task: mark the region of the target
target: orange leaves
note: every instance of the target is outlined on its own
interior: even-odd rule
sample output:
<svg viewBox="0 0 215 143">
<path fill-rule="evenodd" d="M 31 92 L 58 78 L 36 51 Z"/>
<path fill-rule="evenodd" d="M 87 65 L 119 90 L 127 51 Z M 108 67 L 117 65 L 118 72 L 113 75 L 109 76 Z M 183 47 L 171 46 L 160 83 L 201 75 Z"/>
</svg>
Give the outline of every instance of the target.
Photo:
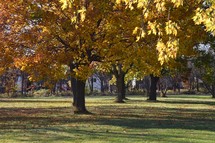
<svg viewBox="0 0 215 143">
<path fill-rule="evenodd" d="M 94 60 L 93 56 L 101 57 L 104 67 L 109 67 L 113 64 L 122 64 L 125 71 L 130 65 L 135 63 L 137 67 L 141 70 L 156 72 L 160 70 L 161 66 L 169 64 L 178 55 L 178 51 L 192 51 L 192 46 L 200 41 L 196 34 L 203 35 L 200 26 L 196 26 L 193 21 L 193 15 L 196 13 L 194 3 L 198 5 L 199 2 L 192 1 L 174 0 L 122 0 L 112 1 L 94 0 L 90 1 L 64 0 L 55 0 L 51 1 L 45 0 L 39 0 L 29 1 L 31 0 L 18 3 L 11 1 L 7 1 L 0 2 L 0 18 L 0 22 L 6 25 L 1 28 L 1 39 L 0 43 L 4 45 L 2 50 L 6 56 L 4 56 L 5 61 L 12 61 L 15 56 L 14 64 L 23 70 L 26 70 L 36 77 L 43 78 L 37 74 L 39 73 L 45 77 L 49 76 L 56 79 L 64 76 L 65 65 L 76 64 L 77 66 L 74 71 L 79 78 L 85 78 L 91 74 L 92 68 L 89 64 Z M 211 22 L 213 19 L 210 21 L 205 21 L 209 27 L 213 29 Z M 199 23 L 204 23 L 200 17 L 195 17 L 200 19 Z M 113 1 L 117 5 L 112 5 Z"/>
<path fill-rule="evenodd" d="M 75 77 L 82 80 L 86 80 L 91 74 L 92 76 L 93 71 L 91 70 L 90 66 L 86 65 L 80 65 L 80 66 L 76 68 L 73 70 L 75 73 Z"/>
</svg>

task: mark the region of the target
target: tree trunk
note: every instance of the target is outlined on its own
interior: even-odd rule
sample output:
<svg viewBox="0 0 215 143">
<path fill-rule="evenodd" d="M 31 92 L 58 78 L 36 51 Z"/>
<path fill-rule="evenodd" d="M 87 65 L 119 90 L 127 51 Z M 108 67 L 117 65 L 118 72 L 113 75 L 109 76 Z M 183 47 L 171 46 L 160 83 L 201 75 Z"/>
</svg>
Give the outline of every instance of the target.
<svg viewBox="0 0 215 143">
<path fill-rule="evenodd" d="M 59 84 L 59 91 L 61 94 L 62 90 L 62 80 L 60 80 L 58 84 Z"/>
<path fill-rule="evenodd" d="M 81 79 L 74 78 L 70 79 L 72 80 L 72 87 L 73 97 L 73 101 L 74 113 L 79 114 L 85 114 L 90 113 L 86 110 L 85 103 L 85 81 L 79 80 Z"/>
<path fill-rule="evenodd" d="M 150 91 L 150 77 L 148 76 L 147 75 L 144 79 L 144 87 L 146 90 L 146 96 L 149 97 Z"/>
<path fill-rule="evenodd" d="M 152 101 L 156 101 L 157 97 L 156 91 L 157 87 L 156 88 L 157 84 L 157 83 L 159 79 L 159 77 L 157 77 L 152 74 L 150 76 L 151 80 L 150 91 L 148 100 Z"/>
<path fill-rule="evenodd" d="M 167 88 L 163 89 L 161 89 L 160 93 L 161 91 L 161 97 L 168 97 L 166 96 L 167 90 Z"/>
<path fill-rule="evenodd" d="M 22 96 L 26 96 L 26 90 L 25 92 L 26 88 L 24 88 L 25 80 L 25 74 L 22 70 L 21 72 L 21 92 Z"/>
<path fill-rule="evenodd" d="M 215 98 L 215 85 L 212 85 L 212 98 Z"/>
<path fill-rule="evenodd" d="M 94 78 L 92 76 L 91 81 L 91 94 L 93 94 L 94 84 Z"/>
<path fill-rule="evenodd" d="M 196 82 L 196 86 L 197 92 L 200 92 L 199 87 L 199 79 L 197 77 Z"/>
<path fill-rule="evenodd" d="M 101 94 L 104 95 L 104 83 L 103 79 L 100 78 L 101 84 Z"/>
<path fill-rule="evenodd" d="M 215 85 L 214 84 L 210 85 L 204 82 L 203 83 L 205 87 L 209 92 L 212 96 L 212 98 L 215 98 Z"/>
<path fill-rule="evenodd" d="M 121 95 L 122 93 L 122 98 L 125 100 L 127 100 L 126 96 L 125 98 L 126 91 L 125 78 L 125 74 L 123 72 L 122 79 L 122 84 L 121 82 L 122 86 L 121 93 L 122 91 Z"/>
<path fill-rule="evenodd" d="M 89 93 L 87 94 L 91 95 L 93 90 L 92 89 L 91 82 L 91 78 L 87 79 L 87 80 L 89 87 Z"/>
<path fill-rule="evenodd" d="M 87 111 L 85 105 L 85 84 L 86 82 L 82 80 L 75 78 L 71 76 L 71 88 L 73 95 L 73 103 L 72 103 L 74 110 L 74 114 L 88 114 L 91 113 Z M 74 70 L 75 66 L 74 64 L 70 64 L 70 72 L 73 73 L 73 68 Z"/>
<path fill-rule="evenodd" d="M 51 95 L 56 93 L 56 90 L 57 84 L 56 82 L 51 90 L 50 88 L 51 92 Z M 57 94 L 58 96 L 58 93 Z"/>
<path fill-rule="evenodd" d="M 124 77 L 125 79 L 125 75 L 126 74 L 122 73 L 117 76 L 116 77 L 117 82 L 116 80 L 117 92 L 118 90 L 117 94 L 118 92 L 117 96 L 116 101 L 118 103 L 124 103 L 123 99 L 125 99 L 125 91 L 126 93 L 125 88 L 125 81 Z"/>
</svg>

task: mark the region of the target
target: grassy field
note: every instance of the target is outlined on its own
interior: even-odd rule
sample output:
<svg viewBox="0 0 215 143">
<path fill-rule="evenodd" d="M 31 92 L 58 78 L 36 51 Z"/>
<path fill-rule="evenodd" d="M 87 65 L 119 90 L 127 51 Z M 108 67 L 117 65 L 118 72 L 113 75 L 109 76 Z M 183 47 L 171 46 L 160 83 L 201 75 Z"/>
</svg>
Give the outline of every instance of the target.
<svg viewBox="0 0 215 143">
<path fill-rule="evenodd" d="M 154 142 L 165 143 L 169 142 L 174 143 L 186 143 L 190 142 L 195 143 L 215 143 L 215 100 L 207 96 L 177 95 L 179 96 L 170 96 L 167 98 L 158 98 L 158 102 L 147 102 L 145 97 L 137 96 L 129 96 L 129 100 L 123 104 L 113 103 L 114 97 L 112 96 L 100 97 L 87 97 L 87 107 L 90 112 L 95 113 L 92 115 L 72 115 L 71 98 L 62 98 L 58 97 L 40 98 L 6 99 L 8 98 L 0 99 L 0 143 L 64 143 L 68 142 L 83 143 L 112 143 L 116 142 L 131 143 L 149 143 Z"/>
</svg>

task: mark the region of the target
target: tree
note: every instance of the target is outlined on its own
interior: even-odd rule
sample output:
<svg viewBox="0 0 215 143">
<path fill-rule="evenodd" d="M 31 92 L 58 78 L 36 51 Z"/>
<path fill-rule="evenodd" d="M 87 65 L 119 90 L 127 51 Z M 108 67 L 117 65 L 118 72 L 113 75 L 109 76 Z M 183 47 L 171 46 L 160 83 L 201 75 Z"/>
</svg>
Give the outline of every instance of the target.
<svg viewBox="0 0 215 143">
<path fill-rule="evenodd" d="M 168 66 L 170 60 L 176 57 L 177 53 L 182 54 L 183 50 L 190 51 L 186 49 L 192 48 L 196 43 L 203 39 L 202 35 L 203 31 L 201 26 L 195 26 L 192 17 L 196 9 L 202 5 L 202 2 L 195 2 L 195 5 L 193 5 L 193 1 L 187 3 L 183 5 L 182 1 L 153 1 L 155 2 L 149 0 L 144 2 L 130 2 L 126 1 L 123 4 L 122 1 L 116 1 L 116 4 L 121 4 L 110 8 L 110 13 L 113 18 L 105 17 L 107 18 L 104 20 L 111 20 L 107 23 L 103 21 L 104 25 L 108 26 L 107 27 L 104 34 L 100 34 L 104 36 L 105 41 L 111 41 L 120 43 L 121 44 L 109 43 L 107 47 L 111 46 L 116 52 L 120 45 L 120 47 L 127 44 L 132 44 L 122 39 L 128 36 L 129 38 L 125 40 L 133 40 L 131 34 L 131 27 L 133 28 L 133 34 L 136 35 L 136 42 L 140 41 L 140 46 L 151 48 L 155 56 L 149 58 L 151 59 L 155 59 L 153 65 L 155 65 L 157 65 L 152 68 L 150 67 L 151 74 L 155 77 L 159 72 L 163 66 Z M 90 10 L 87 10 L 87 7 L 90 7 L 90 1 L 85 0 L 80 2 L 74 0 L 72 4 L 67 1 L 64 1 L 63 9 L 67 9 L 67 5 L 70 10 L 74 10 L 73 6 L 81 12 L 76 15 L 72 20 L 75 21 L 75 26 L 79 28 L 82 27 L 84 22 L 90 23 L 87 20 L 87 16 L 90 16 Z M 125 19 L 133 23 L 132 24 L 127 33 L 125 28 L 128 25 L 123 25 L 122 21 L 126 20 Z M 83 47 L 83 42 L 86 46 L 85 34 L 83 37 L 79 38 L 79 47 Z M 199 39 L 195 39 L 195 40 L 191 42 L 194 34 L 197 35 L 201 35 Z M 90 34 L 91 42 L 95 37 L 95 31 Z M 123 10 L 126 4 L 131 10 L 132 11 Z M 137 8 L 134 15 L 132 15 L 134 10 L 132 10 L 135 6 Z M 130 15 L 133 20 L 128 20 L 128 13 Z M 119 18 L 124 19 L 121 21 L 114 19 L 115 18 Z M 111 34 L 118 35 L 117 38 L 113 37 Z M 187 15 L 185 21 L 182 16 Z M 118 33 L 110 32 L 110 28 L 112 31 L 116 31 Z M 142 62 L 152 63 L 146 60 Z M 134 23 L 135 20 L 138 21 Z M 195 32 L 198 31 L 198 34 Z M 122 33 L 120 29 L 122 29 Z M 84 36 L 84 40 L 82 39 Z M 152 6 L 157 5 L 154 7 Z"/>
<path fill-rule="evenodd" d="M 213 0 L 201 0 L 202 6 L 197 8 L 196 11 L 196 13 L 194 17 L 193 16 L 193 20 L 194 20 L 196 24 L 201 25 L 202 23 L 205 27 L 205 30 L 208 32 L 213 32 L 211 33 L 215 34 L 215 1 Z"/>
<path fill-rule="evenodd" d="M 143 67 L 142 69 L 146 71 L 150 71 L 149 74 L 154 75 L 151 77 L 159 76 L 162 69 L 169 66 L 170 61 L 175 59 L 177 55 L 179 57 L 182 55 L 191 55 L 193 50 L 191 50 L 195 45 L 203 40 L 205 34 L 202 27 L 195 25 L 194 20 L 196 21 L 195 17 L 193 17 L 196 13 L 197 10 L 201 8 L 204 4 L 205 0 L 199 1 L 186 1 L 180 0 L 172 1 L 174 0 L 154 1 L 150 0 L 138 1 L 116 0 L 115 3 L 115 10 L 117 10 L 117 14 L 123 11 L 123 9 L 127 9 L 127 13 L 134 13 L 136 14 L 131 16 L 136 18 L 135 20 L 131 20 L 127 18 L 128 23 L 129 23 L 127 27 L 122 24 L 119 29 L 124 26 L 124 27 L 128 28 L 131 24 L 133 28 L 133 35 L 136 35 L 136 45 L 138 42 L 138 47 L 140 47 L 145 55 L 151 55 L 147 58 L 144 58 L 141 63 L 142 63 L 141 67 Z M 64 4 L 64 6 L 70 6 L 66 0 L 61 0 Z M 138 59 L 144 57 L 142 54 Z M 111 26 L 118 24 L 115 23 Z M 121 13 L 122 16 L 125 13 Z M 142 66 L 146 64 L 148 66 Z M 155 93 L 154 91 L 150 93 Z M 117 21 L 120 23 L 120 20 Z"/>
<path fill-rule="evenodd" d="M 0 7 L 3 14 L 1 20 L 3 21 L 1 42 L 5 41 L 2 51 L 5 51 L 4 60 L 9 56 L 9 60 L 5 63 L 4 67 L 7 67 L 15 63 L 23 70 L 27 70 L 32 77 L 44 77 L 48 75 L 55 81 L 64 75 L 65 67 L 69 68 L 72 79 L 72 86 L 74 97 L 73 105 L 75 110 L 74 111 L 78 113 L 87 113 L 85 105 L 85 92 L 84 94 L 85 81 L 92 71 L 91 65 L 93 61 L 100 61 L 103 65 L 106 64 L 110 67 L 113 65 L 117 67 L 120 74 L 118 83 L 123 84 L 124 73 L 132 67 L 131 72 L 136 73 L 137 69 L 143 73 L 152 75 L 151 78 L 159 77 L 162 69 L 171 67 L 174 63 L 175 58 L 184 55 L 192 55 L 194 46 L 205 39 L 205 32 L 201 25 L 195 25 L 204 23 L 198 16 L 198 11 L 204 4 L 204 0 L 197 1 L 193 0 L 188 1 L 178 0 L 141 0 L 137 1 L 119 0 L 114 1 L 110 0 L 55 0 L 51 1 L 39 0 L 29 0 L 16 2 L 11 0 L 8 1 L 4 0 L 0 2 Z M 209 17 L 213 17 L 214 1 L 209 2 L 206 14 L 210 13 Z M 205 24 L 207 29 L 213 31 L 213 26 Z M 124 89 L 124 85 L 119 85 L 119 90 L 123 92 L 120 88 Z M 153 101 L 156 96 L 153 90 Z M 204 16 L 204 12 L 199 14 Z M 119 100 L 122 101 L 121 94 Z M 33 71 L 36 67 L 37 72 Z M 155 90 L 154 85 L 151 89 Z"/>
<path fill-rule="evenodd" d="M 215 47 L 214 36 L 210 34 L 208 42 L 206 44 L 208 45 L 200 45 L 197 50 L 199 51 L 199 56 L 195 59 L 194 60 L 194 64 L 198 73 L 201 76 L 199 76 L 203 82 L 203 83 L 205 87 L 209 92 L 212 96 L 214 99 L 215 97 Z"/>
<path fill-rule="evenodd" d="M 127 10 L 121 7 L 113 7 L 113 8 L 109 10 L 109 15 L 105 18 L 103 22 L 103 26 L 101 29 L 104 36 L 100 46 L 102 51 L 100 55 L 102 58 L 100 69 L 104 70 L 111 73 L 115 78 L 116 79 L 117 95 L 116 102 L 121 103 L 123 103 L 125 98 L 126 91 L 125 80 L 126 75 L 129 73 L 133 66 L 134 61 L 133 57 L 134 58 L 137 52 L 137 48 L 135 44 L 136 39 L 135 38 L 136 36 L 132 34 L 133 30 L 136 26 L 137 16 L 135 11 L 133 12 Z M 127 23 L 128 21 L 133 22 L 132 24 L 128 25 Z"/>
<path fill-rule="evenodd" d="M 141 63 L 138 67 L 144 70 L 153 77 L 160 77 L 162 69 L 170 69 L 174 66 L 175 62 L 174 61 L 176 57 L 187 56 L 194 56 L 195 54 L 193 47 L 197 44 L 204 41 L 206 33 L 201 26 L 195 25 L 193 17 L 196 13 L 196 9 L 202 6 L 203 1 L 188 1 L 184 2 L 183 0 L 173 1 L 166 0 L 162 1 L 154 1 L 150 0 L 142 1 L 129 1 L 121 0 L 116 2 L 119 6 L 124 4 L 129 9 L 132 11 L 138 9 L 140 18 L 139 23 L 133 32 L 136 36 L 137 41 L 145 54 L 140 56 L 139 59 L 147 55 L 148 58 L 144 58 Z M 150 88 L 155 90 L 157 88 Z M 156 79 L 151 81 L 157 81 Z M 150 93 L 156 93 L 155 91 Z"/>
<path fill-rule="evenodd" d="M 94 2 L 89 4 L 87 1 L 78 2 L 74 3 L 72 8 L 61 9 L 61 4 L 56 0 L 50 2 L 41 0 L 32 1 L 21 1 L 17 3 L 13 1 L 1 2 L 1 5 L 6 6 L 8 3 L 12 7 L 7 7 L 6 12 L 9 13 L 8 21 L 12 21 L 16 22 L 16 25 L 11 24 L 10 33 L 14 32 L 18 35 L 17 40 L 13 41 L 19 45 L 23 52 L 20 57 L 15 56 L 16 60 L 16 66 L 29 73 L 32 79 L 49 78 L 51 83 L 54 83 L 65 75 L 65 66 L 70 67 L 70 74 L 72 77 L 72 86 L 74 97 L 74 111 L 77 113 L 87 113 L 84 97 L 85 95 L 84 91 L 85 81 L 91 73 L 90 63 L 99 60 L 99 56 L 97 56 L 96 45 L 97 38 L 99 38 L 98 34 L 98 30 L 101 23 L 101 19 L 105 14 L 103 13 L 104 7 L 108 7 L 108 3 L 101 1 L 101 3 Z M 105 6 L 100 8 L 100 4 L 104 4 Z M 28 49 L 24 51 L 24 48 Z M 8 41 L 7 45 L 9 45 Z"/>
</svg>

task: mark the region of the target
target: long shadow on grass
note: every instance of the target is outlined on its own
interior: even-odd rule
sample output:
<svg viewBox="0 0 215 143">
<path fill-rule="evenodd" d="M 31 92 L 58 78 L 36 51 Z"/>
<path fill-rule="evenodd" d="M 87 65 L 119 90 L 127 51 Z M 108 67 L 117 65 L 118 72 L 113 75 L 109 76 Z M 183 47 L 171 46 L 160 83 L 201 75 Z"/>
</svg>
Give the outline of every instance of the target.
<svg viewBox="0 0 215 143">
<path fill-rule="evenodd" d="M 86 129 L 88 128 L 82 129 L 77 129 L 69 127 L 65 128 L 47 128 L 46 130 L 38 132 L 38 130 L 33 131 L 29 131 L 31 135 L 26 135 L 29 137 L 28 140 L 24 140 L 21 135 L 19 137 L 15 139 L 20 141 L 43 142 L 47 142 L 45 143 L 52 142 L 63 142 L 61 141 L 67 142 L 65 141 L 72 142 L 92 142 L 92 140 L 95 142 L 105 141 L 110 142 L 139 142 L 143 142 L 144 140 L 149 141 L 158 141 L 162 140 L 164 142 L 184 143 L 188 142 L 183 140 L 183 138 L 186 137 L 182 134 L 174 134 L 176 135 L 168 134 L 167 135 L 163 134 L 147 133 L 147 131 L 140 131 L 132 132 L 108 130 L 100 129 Z M 199 140 L 203 139 L 199 136 Z M 203 140 L 207 140 L 207 138 L 205 139 Z M 210 141 L 209 138 L 208 141 Z"/>
<path fill-rule="evenodd" d="M 72 115 L 72 111 L 71 107 L 51 108 L 0 108 L 0 129 L 11 128 L 30 128 L 45 127 L 49 125 L 57 125 L 71 123 L 87 123 L 98 122 L 98 124 L 110 125 L 117 126 L 123 126 L 129 128 L 184 128 L 200 130 L 205 129 L 215 131 L 215 114 L 214 110 L 198 109 L 186 109 L 150 107 L 139 108 L 135 107 L 126 108 L 113 106 L 102 106 L 97 108 L 95 115 L 81 116 Z"/>
<path fill-rule="evenodd" d="M 214 110 L 196 109 L 161 108 L 157 107 L 122 107 L 104 105 L 94 110 L 95 115 L 81 116 L 76 116 L 72 115 L 72 110 L 70 107 L 54 108 L 0 108 L 0 130 L 9 129 L 37 129 L 46 128 L 50 126 L 58 125 L 71 124 L 83 124 L 85 123 L 101 125 L 105 125 L 122 127 L 130 129 L 147 129 L 151 128 L 162 129 L 187 129 L 202 130 L 215 131 L 215 114 Z M 94 109 L 93 107 L 89 109 Z M 163 102 L 166 103 L 166 101 Z"/>
<path fill-rule="evenodd" d="M 31 103 L 64 103 L 69 102 L 70 104 L 72 99 L 68 98 L 64 98 L 66 99 L 62 101 L 61 100 L 57 101 L 59 100 L 45 99 L 0 99 L 0 103 L 3 102 L 4 103 L 5 102 L 9 104 L 11 103 L 11 104 L 15 102 Z"/>
<path fill-rule="evenodd" d="M 43 136 L 39 138 L 35 138 L 35 136 L 32 136 L 31 140 L 36 141 L 40 140 L 48 142 L 53 141 L 62 141 L 60 140 L 68 141 L 72 141 L 75 139 L 84 139 L 84 138 L 96 140 L 105 139 L 107 140 L 111 138 L 112 139 L 116 138 L 123 139 L 128 142 L 132 140 L 140 141 L 144 139 L 153 141 L 157 140 L 158 141 L 160 140 L 168 142 L 173 142 L 173 141 L 177 143 L 186 142 L 188 142 L 184 140 L 180 141 L 178 139 L 182 139 L 186 137 L 186 135 L 184 134 L 174 134 L 172 135 L 171 133 L 164 135 L 166 134 L 159 134 L 147 133 L 147 129 L 184 129 L 201 130 L 205 130 L 214 131 L 214 125 L 210 127 L 205 127 L 203 123 L 198 122 L 193 124 L 188 122 L 171 121 L 167 119 L 162 121 L 154 120 L 132 119 L 110 119 L 105 118 L 98 120 L 96 126 L 92 125 L 88 127 L 80 127 L 79 129 L 75 127 L 71 126 L 63 127 L 54 127 L 46 128 L 45 130 L 50 133 L 48 138 L 43 138 Z M 123 127 L 122 129 L 108 128 L 109 126 L 112 127 L 112 126 Z M 199 139 L 200 140 L 202 139 L 207 140 L 207 137 L 204 138 L 200 136 Z M 33 135 L 38 134 L 38 130 L 32 133 Z M 133 132 L 129 132 L 129 129 L 137 129 L 131 131 Z M 107 128 L 102 127 L 102 125 L 110 125 L 108 126 L 104 126 Z M 213 124 L 213 122 L 210 123 Z"/>
<path fill-rule="evenodd" d="M 188 100 L 190 99 L 183 100 L 179 100 L 182 98 L 178 98 L 178 100 L 174 99 L 174 100 L 171 98 L 165 98 L 168 100 L 159 100 L 159 99 L 155 102 L 152 103 L 160 103 L 175 104 L 192 104 L 196 105 L 201 104 L 215 106 L 215 100 L 213 101 L 209 101 L 193 100 Z M 144 102 L 142 103 L 146 102 L 150 102 L 146 100 L 139 100 L 133 99 L 131 103 L 126 103 L 129 104 L 133 104 L 133 102 Z M 163 99 L 165 99 L 164 97 Z"/>
<path fill-rule="evenodd" d="M 212 101 L 203 101 L 189 100 L 191 101 L 187 100 L 181 100 L 177 101 L 173 100 L 166 100 L 164 101 L 157 101 L 160 103 L 177 104 L 196 104 L 194 105 L 199 104 L 203 104 L 208 105 L 215 106 L 215 99 L 214 102 Z"/>
<path fill-rule="evenodd" d="M 71 124 L 92 122 L 96 119 L 94 118 L 87 118 L 91 115 L 83 116 L 77 116 L 73 115 L 71 107 L 61 107 L 57 108 L 0 108 L 0 130 L 11 129 L 38 129 L 45 128 L 56 125 L 62 125 L 70 123 Z"/>
<path fill-rule="evenodd" d="M 162 120 L 152 120 L 134 119 L 113 119 L 109 120 L 100 120 L 99 124 L 102 125 L 108 125 L 122 127 L 130 129 L 153 129 L 151 128 L 160 129 L 185 129 L 200 130 L 215 131 L 215 127 L 214 123 L 215 121 L 196 121 L 192 120 L 184 121 L 178 121 L 177 119 L 173 120 L 164 119 Z"/>
<path fill-rule="evenodd" d="M 108 120 L 103 119 L 99 121 L 99 124 L 104 125 L 109 125 L 122 127 L 134 129 L 146 129 L 150 128 L 165 129 L 169 128 L 172 129 L 187 129 L 202 130 L 215 131 L 215 114 L 214 110 L 206 109 L 190 109 L 178 108 L 174 108 L 144 107 L 144 109 L 140 108 L 118 108 L 118 110 L 112 110 L 112 114 L 104 113 L 99 113 L 103 115 L 108 114 L 112 118 Z M 108 109 L 108 107 L 103 107 L 104 109 Z"/>
</svg>

